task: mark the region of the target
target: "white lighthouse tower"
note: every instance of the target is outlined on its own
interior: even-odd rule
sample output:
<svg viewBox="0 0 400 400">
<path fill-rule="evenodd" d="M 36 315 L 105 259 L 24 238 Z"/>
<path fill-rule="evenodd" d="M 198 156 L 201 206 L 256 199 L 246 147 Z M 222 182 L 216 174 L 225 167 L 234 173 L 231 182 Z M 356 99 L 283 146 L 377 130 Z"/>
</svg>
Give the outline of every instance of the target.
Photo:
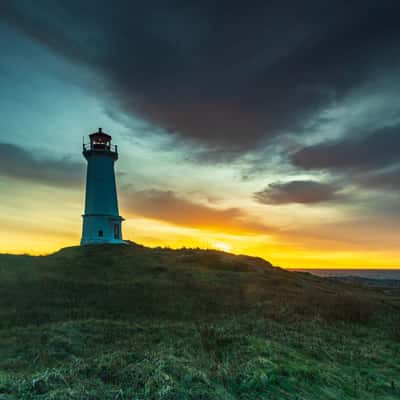
<svg viewBox="0 0 400 400">
<path fill-rule="evenodd" d="M 100 127 L 98 131 L 89 135 L 90 139 L 90 144 L 83 144 L 83 155 L 87 161 L 87 174 L 86 185 L 85 208 L 83 216 L 83 228 L 82 232 L 81 245 L 106 243 L 119 244 L 123 244 L 121 226 L 123 219 L 119 214 L 114 168 L 114 164 L 118 157 L 118 151 L 117 146 L 111 144 L 112 137 L 103 132 Z"/>
</svg>

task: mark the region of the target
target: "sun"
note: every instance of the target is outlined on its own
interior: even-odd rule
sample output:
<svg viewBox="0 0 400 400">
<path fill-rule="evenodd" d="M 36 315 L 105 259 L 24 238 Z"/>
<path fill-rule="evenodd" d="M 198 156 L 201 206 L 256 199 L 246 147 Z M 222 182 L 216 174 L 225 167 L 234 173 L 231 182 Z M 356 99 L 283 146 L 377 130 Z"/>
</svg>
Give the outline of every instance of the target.
<svg viewBox="0 0 400 400">
<path fill-rule="evenodd" d="M 214 242 L 212 246 L 218 250 L 220 250 L 226 252 L 230 252 L 232 250 L 232 246 L 230 244 L 223 242 Z"/>
</svg>

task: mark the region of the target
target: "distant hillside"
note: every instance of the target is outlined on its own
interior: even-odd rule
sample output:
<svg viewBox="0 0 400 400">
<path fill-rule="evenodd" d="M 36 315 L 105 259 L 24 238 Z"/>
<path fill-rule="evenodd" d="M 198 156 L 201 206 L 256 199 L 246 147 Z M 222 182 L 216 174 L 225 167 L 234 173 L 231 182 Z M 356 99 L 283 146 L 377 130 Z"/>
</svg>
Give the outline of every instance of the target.
<svg viewBox="0 0 400 400">
<path fill-rule="evenodd" d="M 341 277 L 332 277 L 329 279 L 355 284 L 359 284 L 364 285 L 370 287 L 377 287 L 389 289 L 395 289 L 400 290 L 400 279 L 378 279 L 368 278 L 357 276 L 343 276 Z"/>
<path fill-rule="evenodd" d="M 273 266 L 263 259 L 245 256 L 237 256 L 213 250 L 148 248 L 134 244 L 123 246 L 104 245 L 66 248 L 46 257 L 0 255 L 0 399 L 319 399 L 394 399 L 400 397 L 399 360 L 400 348 L 399 297 L 378 288 L 368 288 L 317 277 L 307 273 L 290 272 Z"/>
</svg>

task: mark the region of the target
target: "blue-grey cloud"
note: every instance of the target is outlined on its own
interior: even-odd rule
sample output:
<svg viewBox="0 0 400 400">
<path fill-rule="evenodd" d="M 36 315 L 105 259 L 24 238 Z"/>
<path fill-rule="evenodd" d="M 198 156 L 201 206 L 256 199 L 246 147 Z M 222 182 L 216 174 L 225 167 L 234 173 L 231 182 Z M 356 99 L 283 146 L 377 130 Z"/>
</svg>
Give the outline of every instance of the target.
<svg viewBox="0 0 400 400">
<path fill-rule="evenodd" d="M 336 185 L 332 184 L 309 180 L 295 180 L 290 182 L 280 183 L 278 182 L 269 184 L 266 188 L 261 191 L 254 193 L 255 200 L 262 204 L 273 205 L 279 205 L 295 203 L 304 204 L 315 204 L 339 199 L 339 189 Z"/>
<path fill-rule="evenodd" d="M 0 176 L 5 176 L 10 178 L 53 186 L 70 187 L 82 185 L 84 176 L 84 166 L 83 162 L 75 162 L 68 158 L 55 159 L 50 157 L 43 156 L 40 152 L 28 151 L 19 146 L 6 143 L 0 143 Z"/>
<path fill-rule="evenodd" d="M 398 3 L 393 1 L 337 1 L 323 4 L 317 1 L 306 1 L 297 4 L 291 1 L 255 1 L 245 6 L 239 1 L 215 1 L 189 2 L 155 0 L 147 2 L 120 1 L 117 6 L 109 1 L 97 0 L 59 2 L 47 0 L 33 3 L 17 0 L 4 0 L 0 12 L 1 18 L 31 37 L 73 61 L 88 66 L 104 77 L 116 103 L 127 113 L 140 116 L 167 131 L 211 146 L 235 151 L 253 149 L 267 139 L 287 131 L 302 131 L 308 120 L 326 107 L 345 98 L 353 89 L 361 86 L 383 72 L 394 76 L 400 63 L 397 48 L 400 32 Z"/>
<path fill-rule="evenodd" d="M 366 171 L 375 170 L 398 162 L 399 158 L 400 138 L 400 127 L 396 126 L 394 127 L 386 127 L 369 134 L 362 135 L 355 137 L 346 137 L 336 141 L 326 142 L 302 148 L 292 155 L 292 161 L 294 165 L 306 169 L 326 169 L 335 171 L 352 170 L 357 170 Z"/>
<path fill-rule="evenodd" d="M 374 189 L 379 191 L 383 190 L 400 191 L 400 166 L 396 164 L 396 166 L 386 169 L 371 172 L 360 176 L 354 179 L 359 185 L 368 187 L 370 189 Z"/>
</svg>

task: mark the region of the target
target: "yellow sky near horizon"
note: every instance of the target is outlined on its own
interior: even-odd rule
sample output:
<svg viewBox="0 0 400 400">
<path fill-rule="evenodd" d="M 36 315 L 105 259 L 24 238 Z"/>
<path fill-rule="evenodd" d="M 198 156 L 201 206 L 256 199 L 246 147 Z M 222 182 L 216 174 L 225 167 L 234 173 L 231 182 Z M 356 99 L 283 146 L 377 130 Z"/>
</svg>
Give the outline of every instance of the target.
<svg viewBox="0 0 400 400">
<path fill-rule="evenodd" d="M 151 247 L 167 247 L 176 248 L 187 247 L 212 248 L 233 253 L 261 257 L 275 265 L 287 268 L 386 268 L 398 269 L 400 265 L 400 250 L 397 250 L 393 234 L 384 223 L 380 226 L 370 224 L 368 220 L 363 224 L 351 224 L 335 209 L 288 207 L 269 208 L 266 215 L 258 206 L 252 209 L 245 197 L 237 197 L 237 203 L 224 204 L 221 200 L 212 206 L 168 192 L 155 190 L 130 192 L 120 191 L 121 215 L 126 218 L 123 227 L 124 238 Z M 7 189 L 0 192 L 1 207 L 0 220 L 0 253 L 43 255 L 54 252 L 61 248 L 78 245 L 80 241 L 84 192 L 84 187 L 55 187 L 2 178 L 1 187 Z M 264 225 L 266 219 L 271 225 Z"/>
<path fill-rule="evenodd" d="M 384 252 L 378 250 L 330 251 L 325 248 L 317 249 L 307 248 L 299 244 L 291 244 L 280 242 L 272 236 L 257 234 L 236 234 L 200 229 L 179 226 L 161 221 L 138 217 L 127 219 L 124 223 L 124 238 L 149 247 L 163 247 L 180 248 L 185 247 L 213 249 L 239 254 L 261 257 L 269 261 L 274 265 L 286 268 L 308 268 L 322 269 L 326 268 L 361 269 L 399 269 L 399 253 Z M 0 253 L 42 255 L 50 254 L 64 247 L 75 246 L 79 244 L 81 229 L 80 218 L 78 217 L 68 225 L 61 221 L 59 226 L 53 229 L 44 225 L 35 227 L 33 223 L 17 229 L 10 224 L 6 230 L 2 224 L 0 231 Z"/>
</svg>

